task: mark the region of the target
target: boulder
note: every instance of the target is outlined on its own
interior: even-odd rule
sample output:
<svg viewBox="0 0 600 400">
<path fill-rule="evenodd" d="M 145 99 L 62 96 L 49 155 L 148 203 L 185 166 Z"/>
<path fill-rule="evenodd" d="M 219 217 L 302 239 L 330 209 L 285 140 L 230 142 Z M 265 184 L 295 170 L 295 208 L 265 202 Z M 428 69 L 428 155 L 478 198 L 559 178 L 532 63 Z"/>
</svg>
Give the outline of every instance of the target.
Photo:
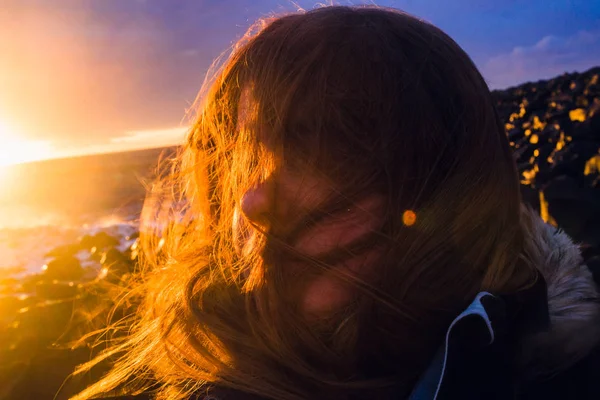
<svg viewBox="0 0 600 400">
<path fill-rule="evenodd" d="M 105 232 L 100 232 L 95 235 L 87 235 L 83 236 L 80 242 L 81 248 L 88 249 L 94 248 L 103 250 L 107 248 L 116 246 L 119 244 L 119 240 L 115 237 L 111 236 Z"/>
<path fill-rule="evenodd" d="M 47 263 L 45 268 L 43 274 L 46 279 L 52 280 L 77 281 L 81 279 L 84 273 L 79 260 L 73 256 L 62 256 L 64 257 L 59 257 Z"/>
<path fill-rule="evenodd" d="M 69 244 L 57 247 L 46 253 L 46 257 L 51 257 L 53 258 L 71 256 L 75 256 L 75 254 L 81 250 L 81 246 L 78 244 Z"/>
<path fill-rule="evenodd" d="M 557 152 L 554 158 L 555 162 L 552 168 L 553 173 L 556 175 L 567 175 L 580 181 L 583 181 L 585 166 L 588 160 L 597 153 L 600 148 L 600 141 L 573 141 L 566 146 L 561 151 Z"/>
<path fill-rule="evenodd" d="M 59 299 L 64 299 L 71 298 L 77 295 L 78 291 L 78 285 L 73 282 L 58 282 L 60 281 L 47 282 L 43 281 L 36 284 L 36 294 L 39 298 L 44 299 L 54 300 Z"/>
<path fill-rule="evenodd" d="M 586 264 L 592 273 L 594 279 L 599 286 L 600 284 L 600 256 L 595 256 L 586 261 Z"/>
<path fill-rule="evenodd" d="M 106 275 L 106 279 L 110 281 L 119 281 L 123 275 L 133 271 L 133 263 L 132 259 L 115 248 L 112 248 L 105 252 L 100 261 L 103 267 L 107 269 Z"/>
<path fill-rule="evenodd" d="M 591 188 L 581 187 L 575 179 L 567 176 L 561 176 L 548 184 L 543 190 L 544 196 L 548 204 L 549 212 L 560 227 L 576 241 L 585 242 L 595 246 L 600 246 L 600 191 Z"/>
</svg>

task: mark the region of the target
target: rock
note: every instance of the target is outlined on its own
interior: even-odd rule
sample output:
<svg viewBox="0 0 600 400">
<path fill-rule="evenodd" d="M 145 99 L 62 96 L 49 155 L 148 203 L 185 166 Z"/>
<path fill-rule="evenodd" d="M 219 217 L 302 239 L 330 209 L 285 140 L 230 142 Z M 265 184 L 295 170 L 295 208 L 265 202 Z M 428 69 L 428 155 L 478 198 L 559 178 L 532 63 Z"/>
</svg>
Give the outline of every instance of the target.
<svg viewBox="0 0 600 400">
<path fill-rule="evenodd" d="M 521 191 L 521 195 L 524 203 L 530 205 L 534 209 L 539 212 L 540 210 L 540 203 L 539 192 L 535 189 L 530 186 L 526 185 L 521 185 L 520 187 Z"/>
<path fill-rule="evenodd" d="M 47 282 L 43 281 L 36 284 L 36 293 L 39 298 L 52 300 L 53 299 L 65 299 L 74 297 L 78 292 L 78 285 L 73 282 Z"/>
<path fill-rule="evenodd" d="M 583 180 L 583 175 L 587 161 L 599 151 L 600 147 L 600 142 L 588 141 L 575 141 L 570 143 L 563 149 L 554 156 L 555 163 L 552 168 L 554 175 L 566 175 L 581 181 Z"/>
<path fill-rule="evenodd" d="M 593 115 L 589 117 L 584 121 L 574 125 L 572 132 L 572 136 L 579 139 L 586 140 L 593 140 L 600 141 L 600 112 L 598 112 Z"/>
<path fill-rule="evenodd" d="M 19 280 L 15 278 L 9 278 L 0 278 L 0 295 L 10 295 L 14 293 L 19 289 L 21 285 Z"/>
<path fill-rule="evenodd" d="M 587 260 L 586 264 L 592 273 L 594 279 L 599 286 L 600 284 L 600 256 L 596 256 Z"/>
<path fill-rule="evenodd" d="M 35 304 L 29 307 L 19 314 L 18 321 L 18 328 L 16 334 L 22 338 L 33 337 L 44 345 L 49 344 L 55 341 L 66 332 L 73 313 L 73 306 L 74 302 L 70 299 L 60 300 L 44 300 L 36 299 Z"/>
<path fill-rule="evenodd" d="M 104 253 L 100 261 L 103 266 L 108 266 L 119 263 L 128 264 L 130 263 L 130 259 L 129 259 L 122 253 L 117 249 L 113 247 Z"/>
<path fill-rule="evenodd" d="M 12 296 L 5 296 L 0 298 L 0 315 L 4 318 L 9 315 L 15 314 L 20 307 L 20 301 L 16 297 Z"/>
<path fill-rule="evenodd" d="M 90 250 L 90 259 L 94 261 L 100 262 L 101 259 L 103 255 L 103 252 L 97 248 L 96 247 L 92 247 Z"/>
<path fill-rule="evenodd" d="M 569 85 L 569 90 L 574 97 L 582 93 L 584 86 L 583 82 L 580 81 L 576 79 L 574 81 L 573 79 Z"/>
<path fill-rule="evenodd" d="M 81 251 L 81 247 L 77 244 L 66 244 L 68 245 L 60 246 L 48 252 L 45 256 L 55 258 L 60 257 L 71 256 L 75 256 L 77 252 Z"/>
<path fill-rule="evenodd" d="M 548 184 L 543 190 L 544 196 L 548 204 L 550 214 L 556 221 L 560 227 L 576 241 L 589 243 L 594 246 L 600 246 L 600 191 L 593 189 L 579 186 L 576 180 L 567 176 L 561 176 Z"/>
<path fill-rule="evenodd" d="M 103 250 L 107 248 L 116 246 L 119 244 L 119 240 L 115 237 L 111 236 L 105 232 L 100 232 L 93 236 L 88 235 L 84 235 L 80 242 L 81 248 L 88 249 L 95 248 L 99 250 Z"/>
<path fill-rule="evenodd" d="M 10 397 L 3 397 L 6 398 L 26 398 L 24 397 L 15 397 L 15 396 L 13 391 L 16 387 L 23 379 L 29 366 L 28 363 L 19 360 L 12 362 L 7 362 L 0 367 L 0 386 L 2 389 L 1 393 L 5 393 L 6 394 L 11 393 Z M 11 354 L 3 354 L 0 351 L 0 356 L 5 361 Z"/>
<path fill-rule="evenodd" d="M 98 267 L 88 266 L 84 266 L 83 269 L 83 275 L 81 280 L 84 281 L 88 281 L 96 279 L 98 275 L 98 271 L 101 269 Z"/>
<path fill-rule="evenodd" d="M 130 240 L 134 240 L 138 239 L 140 235 L 139 231 L 135 231 L 134 233 L 126 237 L 128 238 L 125 239 Z"/>
<path fill-rule="evenodd" d="M 547 99 L 545 91 L 541 91 L 543 92 L 539 92 L 534 96 L 530 99 L 528 108 L 532 111 L 540 111 L 545 110 L 546 107 L 547 109 Z"/>
<path fill-rule="evenodd" d="M 554 159 L 551 163 L 548 159 L 552 153 L 555 149 L 555 145 L 551 143 L 546 143 L 536 149 L 538 152 L 536 158 L 536 164 L 538 165 L 540 172 L 550 171 L 553 165 Z M 544 181 L 540 182 L 540 176 L 536 181 L 537 185 L 541 186 L 545 183 Z"/>
<path fill-rule="evenodd" d="M 27 293 L 31 293 L 35 292 L 37 283 L 43 280 L 45 278 L 40 274 L 33 274 L 35 275 L 30 275 L 23 278 L 21 283 L 23 291 Z"/>
<path fill-rule="evenodd" d="M 582 256 L 584 260 L 584 263 L 586 263 L 591 259 L 594 257 L 600 257 L 600 247 L 593 246 L 590 244 L 586 243 L 582 243 L 579 245 Z"/>
<path fill-rule="evenodd" d="M 514 153 L 516 159 L 519 164 L 524 162 L 528 163 L 535 150 L 533 146 L 528 146 L 528 138 L 524 138 L 518 141 L 519 147 Z"/>
<path fill-rule="evenodd" d="M 69 281 L 76 281 L 82 278 L 84 272 L 78 259 L 73 256 L 65 256 L 54 259 L 47 264 L 43 274 L 46 279 L 53 279 Z"/>
<path fill-rule="evenodd" d="M 107 270 L 106 274 L 106 278 L 110 281 L 119 281 L 124 274 L 132 272 L 133 268 L 133 262 L 130 257 L 128 257 L 115 248 L 112 248 L 105 252 L 100 262 Z"/>
<path fill-rule="evenodd" d="M 23 309 L 32 305 L 37 300 L 32 296 L 2 296 L 0 299 L 0 321 L 7 319 L 12 319 L 19 310 Z"/>
</svg>

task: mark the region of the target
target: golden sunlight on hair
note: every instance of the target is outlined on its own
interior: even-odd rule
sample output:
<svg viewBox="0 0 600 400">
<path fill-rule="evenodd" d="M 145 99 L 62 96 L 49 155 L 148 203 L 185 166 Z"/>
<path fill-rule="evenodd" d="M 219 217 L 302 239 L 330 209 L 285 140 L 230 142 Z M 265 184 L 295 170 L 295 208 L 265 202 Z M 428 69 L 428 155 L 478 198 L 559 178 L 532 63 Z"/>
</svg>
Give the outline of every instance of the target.
<svg viewBox="0 0 600 400">
<path fill-rule="evenodd" d="M 22 140 L 18 138 L 18 133 L 14 130 L 6 123 L 0 120 L 0 167 L 3 166 L 22 163 L 24 162 L 40 160 L 52 157 L 53 153 L 52 147 L 48 141 L 34 141 Z"/>
</svg>

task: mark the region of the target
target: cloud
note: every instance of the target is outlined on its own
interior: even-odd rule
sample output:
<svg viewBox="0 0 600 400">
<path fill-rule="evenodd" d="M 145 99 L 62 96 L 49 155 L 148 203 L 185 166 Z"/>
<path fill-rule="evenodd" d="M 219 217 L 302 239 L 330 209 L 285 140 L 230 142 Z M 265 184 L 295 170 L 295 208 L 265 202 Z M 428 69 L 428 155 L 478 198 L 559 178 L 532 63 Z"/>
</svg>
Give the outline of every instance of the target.
<svg viewBox="0 0 600 400">
<path fill-rule="evenodd" d="M 188 130 L 188 127 L 174 127 L 174 128 L 139 131 L 135 131 L 129 132 L 124 136 L 112 138 L 110 143 L 117 144 L 125 144 L 129 146 L 154 147 L 160 147 L 173 145 L 182 143 Z"/>
<path fill-rule="evenodd" d="M 194 100 L 211 62 L 237 39 L 256 18 L 300 7 L 310 9 L 318 3 L 329 3 L 329 0 L 129 0 L 105 0 L 91 1 L 69 0 L 0 0 L 0 123 L 12 126 L 20 140 L 49 141 L 59 150 L 116 148 L 141 144 L 145 140 L 159 140 L 160 135 L 143 139 L 131 132 L 154 132 L 180 124 Z M 586 29 L 582 16 L 596 18 L 594 13 L 577 5 L 577 21 L 563 9 L 549 8 L 544 0 L 533 0 L 516 6 L 517 0 L 502 2 L 483 2 L 476 0 L 445 2 L 430 0 L 375 0 L 377 4 L 401 7 L 436 22 L 446 22 L 449 32 L 465 26 L 464 41 L 473 40 L 473 27 L 484 30 L 474 55 L 486 54 L 476 60 L 492 86 L 503 87 L 527 80 L 553 76 L 567 70 L 581 69 L 600 63 L 599 31 L 581 32 L 573 37 L 547 36 L 537 30 L 533 34 L 530 28 L 553 23 L 554 19 L 540 16 L 539 11 L 549 9 L 570 24 Z M 541 38 L 537 43 L 524 45 L 486 61 L 487 55 L 505 51 L 520 39 L 513 40 L 515 31 L 527 37 Z M 371 0 L 336 0 L 341 4 L 371 3 Z M 531 24 L 532 16 L 539 17 L 541 23 Z M 511 42 L 499 50 L 499 42 L 506 43 Z M 575 9 L 570 0 L 568 9 Z"/>
<path fill-rule="evenodd" d="M 76 0 L 58 0 L 50 2 L 38 0 L 8 0 L 0 9 L 0 31 L 0 53 L 0 121 L 17 127 L 22 140 L 49 140 L 83 146 L 99 144 L 128 131 L 154 129 L 178 124 L 186 115 L 186 109 L 192 104 L 213 59 L 226 49 L 239 32 L 244 32 L 245 8 L 251 0 L 232 0 L 230 5 L 238 9 L 235 14 L 215 0 L 186 0 L 175 3 L 158 0 L 137 1 L 106 0 L 95 2 L 80 2 Z"/>
<path fill-rule="evenodd" d="M 52 158 L 70 157 L 88 154 L 97 154 L 124 151 L 130 151 L 151 148 L 159 148 L 183 144 L 187 132 L 189 128 L 184 126 L 178 126 L 169 128 L 134 131 L 130 131 L 120 136 L 105 138 L 103 141 L 92 144 L 84 144 L 70 145 L 64 142 L 53 142 L 52 144 L 55 151 L 52 152 Z"/>
<path fill-rule="evenodd" d="M 600 30 L 592 30 L 590 31 L 580 31 L 573 35 L 564 37 L 553 35 L 548 35 L 542 38 L 534 44 L 529 46 L 515 46 L 511 52 L 495 56 L 487 60 L 481 68 L 483 74 L 492 88 L 503 88 L 516 85 L 528 81 L 534 81 L 551 78 L 565 72 L 582 71 L 600 64 Z"/>
</svg>

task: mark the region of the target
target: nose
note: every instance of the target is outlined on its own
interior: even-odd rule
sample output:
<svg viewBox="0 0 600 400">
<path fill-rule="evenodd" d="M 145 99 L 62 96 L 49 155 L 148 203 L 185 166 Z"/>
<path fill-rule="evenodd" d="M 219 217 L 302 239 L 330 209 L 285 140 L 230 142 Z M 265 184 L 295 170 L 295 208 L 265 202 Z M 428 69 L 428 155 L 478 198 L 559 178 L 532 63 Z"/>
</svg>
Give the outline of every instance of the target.
<svg viewBox="0 0 600 400">
<path fill-rule="evenodd" d="M 241 200 L 241 209 L 246 218 L 255 223 L 264 227 L 267 227 L 269 220 L 269 213 L 273 210 L 274 204 L 274 185 L 271 178 L 267 180 L 257 184 L 245 192 Z"/>
</svg>

